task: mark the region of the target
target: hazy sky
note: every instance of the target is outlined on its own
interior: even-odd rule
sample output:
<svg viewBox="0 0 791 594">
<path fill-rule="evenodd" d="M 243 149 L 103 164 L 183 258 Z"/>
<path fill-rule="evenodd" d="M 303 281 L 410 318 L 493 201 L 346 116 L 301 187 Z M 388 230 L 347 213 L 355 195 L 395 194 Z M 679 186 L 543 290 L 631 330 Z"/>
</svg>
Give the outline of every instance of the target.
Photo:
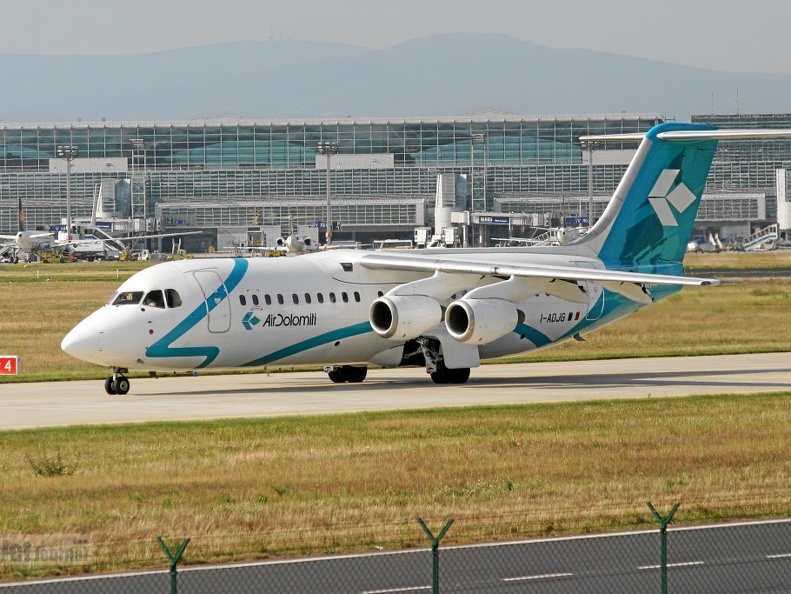
<svg viewBox="0 0 791 594">
<path fill-rule="evenodd" d="M 286 39 L 339 42 L 379 49 L 410 39 L 448 32 L 498 32 L 552 47 L 592 49 L 726 71 L 750 71 L 791 74 L 791 1 L 783 0 L 343 0 L 0 0 L 0 54 L 135 54 L 240 40 Z"/>
</svg>

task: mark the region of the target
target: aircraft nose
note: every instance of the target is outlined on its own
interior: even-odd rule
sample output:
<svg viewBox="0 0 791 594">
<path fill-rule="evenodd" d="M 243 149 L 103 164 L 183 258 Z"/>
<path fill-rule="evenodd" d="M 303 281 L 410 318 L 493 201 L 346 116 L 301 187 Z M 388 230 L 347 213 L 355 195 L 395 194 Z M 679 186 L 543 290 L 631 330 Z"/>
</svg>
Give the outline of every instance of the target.
<svg viewBox="0 0 791 594">
<path fill-rule="evenodd" d="M 98 332 L 94 329 L 86 327 L 84 324 L 79 324 L 63 338 L 61 345 L 62 350 L 75 358 L 87 361 L 91 361 L 95 356 L 99 348 L 99 339 Z"/>
</svg>

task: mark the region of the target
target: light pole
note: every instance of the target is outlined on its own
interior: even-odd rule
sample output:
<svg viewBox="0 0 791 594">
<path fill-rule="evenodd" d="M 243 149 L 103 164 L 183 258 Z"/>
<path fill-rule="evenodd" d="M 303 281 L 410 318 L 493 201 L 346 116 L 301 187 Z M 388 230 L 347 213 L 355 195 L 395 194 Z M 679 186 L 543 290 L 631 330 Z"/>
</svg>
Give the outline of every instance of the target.
<svg viewBox="0 0 791 594">
<path fill-rule="evenodd" d="M 588 193 L 589 203 L 588 226 L 592 228 L 594 220 L 594 208 L 593 185 L 593 151 L 595 147 L 595 142 L 591 141 L 584 141 L 586 142 L 581 142 L 582 148 L 587 151 L 588 159 L 587 167 L 588 181 Z"/>
<path fill-rule="evenodd" d="M 131 162 L 132 168 L 132 205 L 131 214 L 134 219 L 140 212 L 140 204 L 136 204 L 135 198 L 138 198 L 137 202 L 142 202 L 142 215 L 144 227 L 146 231 L 148 230 L 147 213 L 146 188 L 146 152 L 145 139 L 141 138 L 131 138 L 130 142 L 132 149 L 132 158 Z M 139 169 L 139 163 L 140 155 L 142 155 L 142 179 L 138 179 Z M 137 163 L 134 161 L 137 156 Z"/>
<path fill-rule="evenodd" d="M 326 157 L 326 190 L 327 194 L 326 205 L 326 222 L 325 245 L 331 244 L 332 234 L 331 199 L 331 189 L 330 184 L 331 180 L 330 173 L 330 164 L 331 156 L 338 153 L 338 142 L 318 141 L 318 152 Z"/>
<path fill-rule="evenodd" d="M 66 177 L 66 228 L 67 240 L 71 240 L 71 161 L 79 156 L 79 147 L 75 145 L 58 145 L 56 148 L 56 157 L 66 159 Z"/>
<path fill-rule="evenodd" d="M 484 212 L 487 210 L 486 193 L 486 187 L 487 165 L 488 158 L 487 153 L 487 137 L 485 133 L 473 133 L 471 136 L 471 175 L 470 185 L 471 199 L 471 207 L 472 211 Z M 482 146 L 483 164 L 482 173 L 479 177 L 475 168 L 474 158 L 476 145 Z M 483 248 L 485 241 L 485 232 L 484 225 L 479 225 L 479 246 Z"/>
</svg>

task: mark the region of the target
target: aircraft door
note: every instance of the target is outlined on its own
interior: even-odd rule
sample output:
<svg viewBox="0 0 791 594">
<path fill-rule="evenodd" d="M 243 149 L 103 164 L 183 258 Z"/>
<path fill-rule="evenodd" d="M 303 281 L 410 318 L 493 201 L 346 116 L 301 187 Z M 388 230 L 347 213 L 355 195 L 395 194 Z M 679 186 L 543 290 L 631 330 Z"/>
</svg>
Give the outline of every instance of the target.
<svg viewBox="0 0 791 594">
<path fill-rule="evenodd" d="M 210 332 L 217 333 L 227 332 L 230 328 L 231 320 L 231 310 L 225 285 L 219 275 L 212 271 L 205 270 L 194 272 L 194 276 L 200 286 L 203 293 L 208 310 L 207 317 L 208 329 Z"/>
</svg>

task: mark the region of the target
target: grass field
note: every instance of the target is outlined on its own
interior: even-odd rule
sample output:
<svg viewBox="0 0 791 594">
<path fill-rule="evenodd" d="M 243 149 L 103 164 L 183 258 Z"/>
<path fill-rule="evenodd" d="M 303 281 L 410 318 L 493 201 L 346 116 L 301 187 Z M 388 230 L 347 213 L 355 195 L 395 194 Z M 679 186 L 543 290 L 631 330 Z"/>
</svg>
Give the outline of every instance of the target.
<svg viewBox="0 0 791 594">
<path fill-rule="evenodd" d="M 772 268 L 791 267 L 791 250 L 775 250 L 759 252 L 740 252 L 732 251 L 713 253 L 690 253 L 685 256 L 684 265 L 687 269 L 706 268 Z"/>
<path fill-rule="evenodd" d="M 791 515 L 791 400 L 784 394 L 466 408 L 315 417 L 48 429 L 0 433 L 0 534 L 76 534 L 88 538 L 96 550 L 92 567 L 54 569 L 0 566 L 0 579 L 64 571 L 94 571 L 165 566 L 156 537 L 193 538 L 184 561 L 191 563 L 428 546 L 416 517 L 438 530 L 450 518 L 457 520 L 442 544 L 655 526 L 645 501 L 666 512 L 680 500 L 677 524 L 737 518 L 779 517 Z M 732 352 L 791 351 L 791 281 L 766 279 L 688 290 L 588 337 L 587 343 L 568 343 L 531 356 L 544 359 L 579 359 L 657 354 L 672 355 Z M 135 263 L 0 268 L 0 334 L 5 353 L 22 355 L 25 380 L 106 376 L 106 370 L 77 363 L 60 352 L 59 341 L 72 325 L 107 300 L 119 283 L 141 266 Z"/>
<path fill-rule="evenodd" d="M 439 527 L 452 517 L 456 522 L 442 544 L 496 540 L 653 526 L 646 500 L 665 512 L 681 501 L 676 525 L 725 519 L 787 516 L 791 511 L 791 400 L 785 395 L 754 395 L 485 407 L 313 417 L 51 429 L 2 433 L 0 534 L 80 534 L 96 548 L 94 570 L 164 566 L 155 536 L 192 540 L 185 562 L 194 563 L 428 546 L 415 518 Z M 48 459 L 65 472 L 36 477 L 34 465 Z M 31 575 L 30 568 L 0 568 L 5 577 Z"/>
</svg>

